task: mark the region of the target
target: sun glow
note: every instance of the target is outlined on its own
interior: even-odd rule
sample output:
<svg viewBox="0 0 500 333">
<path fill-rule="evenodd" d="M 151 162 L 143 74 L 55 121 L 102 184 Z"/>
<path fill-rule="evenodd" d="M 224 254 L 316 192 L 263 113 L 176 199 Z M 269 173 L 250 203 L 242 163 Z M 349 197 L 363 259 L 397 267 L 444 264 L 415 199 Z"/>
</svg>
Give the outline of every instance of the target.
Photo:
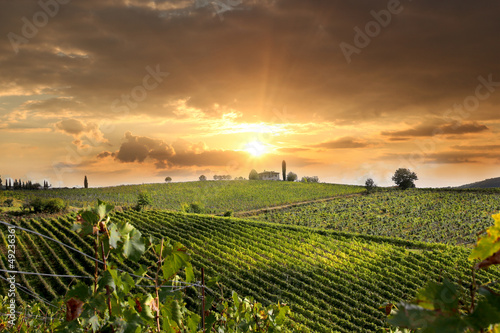
<svg viewBox="0 0 500 333">
<path fill-rule="evenodd" d="M 262 142 L 258 141 L 251 141 L 253 142 L 249 142 L 245 147 L 245 150 L 253 156 L 255 157 L 259 157 L 266 153 L 267 152 L 267 148 L 266 147 Z"/>
</svg>

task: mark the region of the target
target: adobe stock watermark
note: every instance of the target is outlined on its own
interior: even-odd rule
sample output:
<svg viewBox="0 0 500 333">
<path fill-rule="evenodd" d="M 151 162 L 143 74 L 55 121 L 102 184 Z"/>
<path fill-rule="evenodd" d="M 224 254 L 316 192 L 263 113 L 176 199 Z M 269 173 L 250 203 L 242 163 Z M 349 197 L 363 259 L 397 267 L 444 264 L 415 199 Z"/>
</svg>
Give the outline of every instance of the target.
<svg viewBox="0 0 500 333">
<path fill-rule="evenodd" d="M 7 33 L 7 37 L 10 42 L 13 49 L 16 54 L 19 52 L 19 45 L 26 44 L 32 39 L 36 37 L 41 29 L 47 25 L 49 21 L 49 18 L 54 18 L 58 13 L 60 9 L 60 5 L 65 5 L 72 1 L 70 0 L 39 0 L 38 4 L 41 9 L 33 14 L 31 20 L 26 17 L 21 18 L 23 25 L 21 29 L 21 35 L 11 32 Z"/>
<path fill-rule="evenodd" d="M 479 83 L 476 87 L 474 93 L 464 98 L 462 103 L 456 103 L 443 114 L 443 119 L 448 123 L 453 123 L 448 129 L 455 130 L 461 125 L 463 121 L 469 118 L 473 112 L 479 108 L 481 102 L 487 100 L 500 86 L 500 81 L 494 81 L 491 73 L 486 78 L 482 76 L 478 76 L 477 79 Z M 437 151 L 436 145 L 444 139 L 439 135 L 446 134 L 443 128 L 437 127 L 431 134 L 431 138 L 424 140 L 419 140 L 415 142 L 418 148 L 418 149 L 412 152 L 407 159 L 400 157 L 401 165 L 410 165 L 414 168 L 425 161 L 426 156 L 433 154 Z"/>
<path fill-rule="evenodd" d="M 145 67 L 146 74 L 142 79 L 141 83 L 132 88 L 129 94 L 123 94 L 118 98 L 111 102 L 110 109 L 113 113 L 125 116 L 129 114 L 131 109 L 137 108 L 140 103 L 146 100 L 148 94 L 159 86 L 169 74 L 168 72 L 163 72 L 158 63 L 154 68 L 150 66 Z M 78 149 L 73 145 L 67 145 L 66 149 L 68 153 L 64 163 L 54 163 L 53 168 L 59 183 L 63 185 L 63 175 L 72 171 L 74 165 L 82 163 L 85 157 L 89 156 L 94 152 L 94 148 L 102 144 L 99 138 L 90 136 L 83 136 L 81 147 L 87 147 Z M 116 125 L 107 119 L 99 124 L 98 128 L 102 134 L 108 134 L 114 132 Z"/>
<path fill-rule="evenodd" d="M 195 3 L 195 8 L 200 8 L 212 5 L 214 9 L 214 15 L 218 15 L 221 21 L 223 21 L 224 20 L 223 13 L 237 9 L 236 7 L 242 4 L 244 0 L 196 0 Z"/>
<path fill-rule="evenodd" d="M 387 27 L 391 23 L 393 15 L 399 15 L 404 9 L 399 0 L 389 0 L 387 4 L 387 9 L 383 9 L 377 12 L 374 9 L 369 12 L 374 19 L 366 23 L 363 30 L 356 25 L 353 29 L 355 33 L 353 41 L 353 45 L 346 42 L 341 42 L 339 46 L 348 64 L 351 63 L 353 54 L 360 54 L 363 49 L 369 46 L 373 38 L 377 37 L 381 33 L 382 29 Z M 411 2 L 413 0 L 407 0 Z"/>
<path fill-rule="evenodd" d="M 121 113 L 126 116 L 130 111 L 130 109 L 135 109 L 138 105 L 138 103 L 143 102 L 147 98 L 148 92 L 153 90 L 157 88 L 164 80 L 169 74 L 168 72 L 162 72 L 158 63 L 154 69 L 149 66 L 145 68 L 148 73 L 144 76 L 142 80 L 142 84 L 138 85 L 131 89 L 130 94 L 122 94 L 120 98 L 114 100 L 111 104 L 111 108 L 112 112 L 117 113 Z"/>
<path fill-rule="evenodd" d="M 8 322 L 10 326 L 15 326 L 16 320 L 16 301 L 15 297 L 16 293 L 16 275 L 14 274 L 7 278 L 9 287 L 7 295 L 9 299 L 7 308 L 9 313 L 7 315 L 9 319 Z M 16 256 L 15 258 L 16 250 L 16 230 L 10 226 L 8 228 L 8 234 L 7 238 L 8 246 L 7 244 L 8 252 L 7 259 L 9 271 L 15 271 L 16 265 Z"/>
</svg>

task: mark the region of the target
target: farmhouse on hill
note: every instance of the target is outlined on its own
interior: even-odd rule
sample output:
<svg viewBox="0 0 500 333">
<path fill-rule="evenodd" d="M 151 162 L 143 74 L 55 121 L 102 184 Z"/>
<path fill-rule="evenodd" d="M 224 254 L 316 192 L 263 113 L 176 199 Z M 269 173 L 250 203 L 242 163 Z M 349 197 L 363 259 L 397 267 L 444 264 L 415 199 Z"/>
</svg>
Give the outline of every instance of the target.
<svg viewBox="0 0 500 333">
<path fill-rule="evenodd" d="M 260 180 L 280 180 L 279 175 L 280 177 L 280 173 L 279 172 L 269 171 L 265 171 L 258 174 Z"/>
</svg>

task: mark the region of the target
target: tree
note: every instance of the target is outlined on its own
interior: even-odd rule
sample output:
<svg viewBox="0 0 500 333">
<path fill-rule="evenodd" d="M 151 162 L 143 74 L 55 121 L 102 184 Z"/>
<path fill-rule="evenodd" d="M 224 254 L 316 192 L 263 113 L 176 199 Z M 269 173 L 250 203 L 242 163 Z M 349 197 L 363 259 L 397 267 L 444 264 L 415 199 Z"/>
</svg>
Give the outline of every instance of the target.
<svg viewBox="0 0 500 333">
<path fill-rule="evenodd" d="M 286 181 L 287 180 L 286 175 L 286 163 L 284 159 L 282 162 L 282 171 L 283 181 Z"/>
<path fill-rule="evenodd" d="M 84 188 L 88 189 L 86 188 L 88 188 L 88 182 L 87 177 L 85 174 L 84 181 Z"/>
<path fill-rule="evenodd" d="M 0 191 L 2 188 L 2 180 L 0 176 Z"/>
<path fill-rule="evenodd" d="M 404 168 L 400 168 L 395 171 L 395 172 L 392 178 L 392 179 L 395 183 L 397 185 L 403 190 L 407 189 L 408 188 L 414 188 L 415 186 L 414 181 L 418 180 L 417 176 L 415 172 L 412 172 L 408 169 Z"/>
<path fill-rule="evenodd" d="M 309 182 L 317 183 L 319 182 L 319 178 L 316 176 L 304 176 L 303 178 L 302 176 L 301 182 L 302 182 L 311 183 Z"/>
<path fill-rule="evenodd" d="M 249 180 L 258 180 L 259 178 L 259 176 L 256 170 L 255 169 L 251 170 L 251 171 L 249 175 Z"/>
<path fill-rule="evenodd" d="M 149 192 L 140 192 L 138 196 L 136 208 L 136 210 L 140 211 L 147 206 L 150 206 L 152 203 L 152 198 Z"/>
<path fill-rule="evenodd" d="M 206 181 L 207 179 L 205 175 L 200 175 L 199 180 L 202 181 Z"/>
<path fill-rule="evenodd" d="M 292 181 L 292 182 L 297 180 L 298 179 L 297 174 L 293 173 L 294 172 L 289 172 L 286 179 L 288 181 Z"/>
<path fill-rule="evenodd" d="M 165 179 L 165 183 L 166 182 L 168 183 L 172 181 L 172 178 L 169 176 L 168 175 Z"/>
<path fill-rule="evenodd" d="M 377 186 L 372 178 L 368 178 L 365 183 L 365 187 L 367 191 L 367 193 L 371 193 Z"/>
</svg>

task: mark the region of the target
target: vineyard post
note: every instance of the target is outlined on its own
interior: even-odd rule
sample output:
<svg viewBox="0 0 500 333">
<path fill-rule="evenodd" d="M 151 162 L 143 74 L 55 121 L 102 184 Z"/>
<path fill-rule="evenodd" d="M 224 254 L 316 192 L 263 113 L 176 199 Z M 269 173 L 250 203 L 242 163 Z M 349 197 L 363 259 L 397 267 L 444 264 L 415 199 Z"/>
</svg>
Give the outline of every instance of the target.
<svg viewBox="0 0 500 333">
<path fill-rule="evenodd" d="M 97 230 L 97 233 L 94 246 L 95 254 L 95 265 L 94 284 L 94 293 L 98 292 L 97 291 L 98 275 L 98 260 L 99 262 L 98 256 L 98 252 L 99 234 L 99 230 Z"/>
<path fill-rule="evenodd" d="M 107 302 L 110 317 L 112 313 L 111 300 L 111 295 L 110 288 L 107 284 L 106 286 Z M 104 242 L 101 242 L 101 249 L 103 261 L 104 269 L 104 271 L 107 271 L 107 264 L 106 257 L 104 249 Z"/>
<path fill-rule="evenodd" d="M 156 320 L 157 328 L 158 332 L 161 332 L 160 317 L 160 301 L 159 292 L 161 284 L 158 283 L 159 275 L 163 262 L 163 257 L 162 257 L 164 245 L 164 239 L 162 238 L 160 249 L 159 258 L 156 274 L 155 279 L 155 295 L 156 297 L 154 301 L 155 302 L 156 314 Z"/>
<path fill-rule="evenodd" d="M 205 284 L 204 273 L 204 269 L 202 266 L 201 270 L 202 288 L 202 328 L 202 332 L 205 333 Z"/>
</svg>

